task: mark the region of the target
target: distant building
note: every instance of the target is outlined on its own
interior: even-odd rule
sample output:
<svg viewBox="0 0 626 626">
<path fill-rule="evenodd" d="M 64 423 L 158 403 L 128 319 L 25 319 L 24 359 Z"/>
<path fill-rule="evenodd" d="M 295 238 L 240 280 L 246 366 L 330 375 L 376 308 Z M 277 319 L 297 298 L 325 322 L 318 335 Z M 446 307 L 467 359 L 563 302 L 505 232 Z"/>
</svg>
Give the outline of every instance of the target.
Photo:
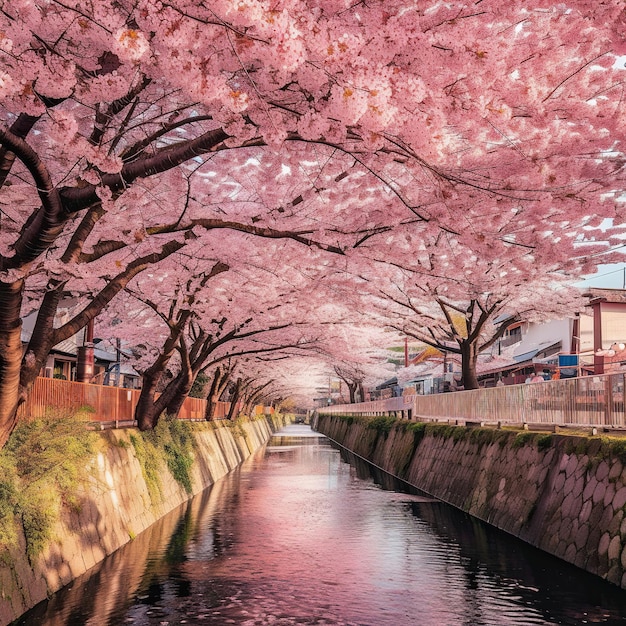
<svg viewBox="0 0 626 626">
<path fill-rule="evenodd" d="M 369 392 L 370 400 L 387 399 L 393 397 L 398 397 L 402 395 L 402 388 L 398 383 L 397 376 L 390 379 L 377 386 Z"/>
<path fill-rule="evenodd" d="M 529 375 L 539 371 L 546 379 L 556 375 L 566 377 L 626 370 L 626 290 L 591 288 L 582 294 L 590 300 L 586 310 L 569 318 L 538 323 L 528 322 L 517 322 L 508 327 L 499 341 L 479 355 L 477 367 L 478 378 L 480 386 L 491 386 L 523 383 Z M 456 354 L 430 351 L 411 358 L 411 378 L 402 383 L 402 388 L 411 387 L 419 394 L 439 393 L 457 388 L 461 368 Z M 502 315 L 493 321 L 497 325 L 509 319 L 511 315 Z"/>
<path fill-rule="evenodd" d="M 94 367 L 89 382 L 96 384 L 129 388 L 140 388 L 141 377 L 129 364 L 124 362 L 123 357 L 116 352 L 96 348 L 94 350 Z M 48 378 L 56 378 L 71 381 L 77 381 L 79 349 L 85 344 L 85 328 L 68 339 L 59 343 L 52 348 L 45 363 L 40 372 L 40 376 Z M 22 342 L 25 348 L 31 337 L 36 319 L 36 312 L 23 318 L 22 333 Z M 62 324 L 69 320 L 70 310 L 67 308 L 60 311 L 58 323 Z"/>
<path fill-rule="evenodd" d="M 543 323 L 522 322 L 513 325 L 498 342 L 491 347 L 489 351 L 480 354 L 477 369 L 480 386 L 495 386 L 500 379 L 506 384 L 515 384 L 523 382 L 529 374 L 545 369 L 552 373 L 559 368 L 559 354 L 571 354 L 576 320 L 572 319 L 554 320 Z M 506 315 L 494 320 L 497 325 L 508 319 Z"/>
<path fill-rule="evenodd" d="M 609 370 L 619 369 L 626 366 L 626 360 L 623 346 L 626 342 L 626 290 L 591 288 L 583 294 L 590 299 L 589 309 L 591 314 L 580 317 L 580 327 L 579 332 L 581 353 L 589 352 L 593 354 L 594 373 L 599 374 Z"/>
<path fill-rule="evenodd" d="M 482 354 L 479 358 L 479 381 L 486 386 L 494 385 L 500 377 L 507 384 L 523 382 L 526 375 L 534 371 L 559 372 L 562 377 L 571 377 L 587 373 L 599 374 L 626 368 L 626 290 L 592 288 L 582 294 L 590 300 L 584 312 L 567 319 L 549 321 L 541 324 L 524 322 L 511 326 L 500 341 L 491 348 L 488 354 Z M 506 315 L 496 319 L 495 324 L 505 321 Z"/>
</svg>

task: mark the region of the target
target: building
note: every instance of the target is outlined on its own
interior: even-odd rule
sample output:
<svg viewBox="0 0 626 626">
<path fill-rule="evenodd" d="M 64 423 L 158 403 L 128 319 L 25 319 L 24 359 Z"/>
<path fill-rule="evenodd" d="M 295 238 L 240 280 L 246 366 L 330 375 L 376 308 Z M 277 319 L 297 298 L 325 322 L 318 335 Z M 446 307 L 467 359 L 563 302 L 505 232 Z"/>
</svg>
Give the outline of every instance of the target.
<svg viewBox="0 0 626 626">
<path fill-rule="evenodd" d="M 125 362 L 121 350 L 110 351 L 93 347 L 93 369 L 89 373 L 86 381 L 95 384 L 133 388 L 140 388 L 141 376 L 129 364 Z M 40 371 L 40 377 L 53 378 L 71 381 L 79 381 L 79 355 L 88 340 L 86 327 L 70 338 L 59 343 L 52 348 L 45 364 Z M 22 343 L 25 348 L 31 338 L 36 319 L 36 312 L 23 318 L 22 333 Z M 69 320 L 70 313 L 69 309 L 61 309 L 57 323 L 62 324 Z"/>
<path fill-rule="evenodd" d="M 590 299 L 589 310 L 589 315 L 581 316 L 579 332 L 581 353 L 591 352 L 593 355 L 594 373 L 599 374 L 609 371 L 613 371 L 626 367 L 626 356 L 624 346 L 626 342 L 626 290 L 592 288 L 583 294 Z"/>
<path fill-rule="evenodd" d="M 570 318 L 539 323 L 521 322 L 510 327 L 502 338 L 489 352 L 479 357 L 479 381 L 485 386 L 496 384 L 499 378 L 506 384 L 524 382 L 526 376 L 536 371 L 545 371 L 546 376 L 558 372 L 561 377 L 571 377 L 587 374 L 599 374 L 626 368 L 626 290 L 592 288 L 582 294 L 590 300 L 584 312 Z M 496 325 L 507 318 L 503 316 L 495 320 Z"/>
</svg>

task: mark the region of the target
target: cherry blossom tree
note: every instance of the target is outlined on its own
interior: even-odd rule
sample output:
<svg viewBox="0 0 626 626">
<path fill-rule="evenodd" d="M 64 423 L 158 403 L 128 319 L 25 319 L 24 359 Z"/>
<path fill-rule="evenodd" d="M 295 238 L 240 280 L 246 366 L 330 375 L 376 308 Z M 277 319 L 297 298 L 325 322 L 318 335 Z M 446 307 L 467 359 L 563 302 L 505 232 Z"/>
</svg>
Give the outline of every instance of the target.
<svg viewBox="0 0 626 626">
<path fill-rule="evenodd" d="M 222 1 L 197 6 L 178 0 L 163 4 L 148 0 L 87 3 L 14 0 L 0 12 L 0 209 L 0 444 L 14 425 L 16 411 L 49 348 L 91 320 L 139 274 L 168 260 L 204 230 L 234 229 L 271 238 L 286 237 L 340 251 L 378 241 L 398 225 L 420 225 L 411 236 L 416 243 L 442 230 L 465 240 L 485 240 L 484 227 L 517 216 L 514 244 L 540 248 L 546 231 L 623 218 L 625 204 L 613 202 L 623 184 L 621 72 L 615 61 L 624 51 L 624 12 L 619 0 L 597 3 L 581 0 L 553 6 L 527 1 L 466 3 L 462 1 L 409 3 L 404 0 L 350 4 L 342 0 Z M 220 204 L 233 189 L 228 174 L 240 168 L 258 180 L 255 199 L 231 215 Z M 56 329 L 53 322 L 58 302 L 70 292 L 75 281 L 100 285 L 72 320 Z M 21 318 L 31 305 L 41 309 L 33 338 L 22 359 Z M 274 181 L 284 171 L 303 182 L 297 195 L 285 195 L 286 187 L 263 180 L 269 170 Z M 221 194 L 211 199 L 210 173 L 222 184 Z M 348 245 L 343 235 L 358 232 Z M 246 168 L 251 158 L 261 165 Z M 569 254 L 567 245 L 554 254 Z"/>
<path fill-rule="evenodd" d="M 584 307 L 584 300 L 580 291 L 571 286 L 573 277 L 562 271 L 558 258 L 551 266 L 546 259 L 541 263 L 542 273 L 536 273 L 535 256 L 536 250 L 525 252 L 514 246 L 506 257 L 497 253 L 493 259 L 482 250 L 476 253 L 447 236 L 440 236 L 427 248 L 413 258 L 410 266 L 400 267 L 387 264 L 377 272 L 372 285 L 379 298 L 378 307 L 386 317 L 390 327 L 444 353 L 460 355 L 464 389 L 478 388 L 476 368 L 478 355 L 496 342 L 511 324 L 521 321 L 542 321 L 572 316 Z"/>
<path fill-rule="evenodd" d="M 357 366 L 346 367 L 335 364 L 333 367 L 334 374 L 341 379 L 347 385 L 349 396 L 349 402 L 353 403 L 357 402 L 357 394 L 360 401 L 365 400 L 364 395 L 363 382 L 365 375 L 361 368 Z"/>
<path fill-rule="evenodd" d="M 252 355 L 296 354 L 317 346 L 321 341 L 318 328 L 318 300 L 322 297 L 312 278 L 325 267 L 315 268 L 316 254 L 303 255 L 297 245 L 283 246 L 279 257 L 271 247 L 241 247 L 229 254 L 225 246 L 220 253 L 227 263 L 211 260 L 213 252 L 205 249 L 190 257 L 183 258 L 166 273 L 143 273 L 99 320 L 99 333 L 120 336 L 137 357 L 135 368 L 142 373 L 143 383 L 135 417 L 141 429 L 153 428 L 162 412 L 174 415 L 178 413 L 196 378 L 202 371 L 215 370 L 209 393 L 209 418 L 226 384 L 231 382 L 235 364 Z M 303 295 L 306 290 L 310 296 L 307 300 Z"/>
<path fill-rule="evenodd" d="M 389 363 L 389 347 L 398 341 L 396 333 L 389 333 L 389 325 L 385 317 L 375 317 L 370 298 L 363 298 L 360 292 L 357 297 L 360 302 L 356 302 L 346 294 L 344 302 L 362 312 L 359 316 L 352 315 L 352 322 L 335 325 L 329 330 L 330 338 L 325 345 L 323 357 L 327 363 L 328 375 L 337 378 L 346 385 L 348 392 L 348 402 L 353 403 L 367 400 L 366 390 L 394 375 L 393 365 Z"/>
</svg>

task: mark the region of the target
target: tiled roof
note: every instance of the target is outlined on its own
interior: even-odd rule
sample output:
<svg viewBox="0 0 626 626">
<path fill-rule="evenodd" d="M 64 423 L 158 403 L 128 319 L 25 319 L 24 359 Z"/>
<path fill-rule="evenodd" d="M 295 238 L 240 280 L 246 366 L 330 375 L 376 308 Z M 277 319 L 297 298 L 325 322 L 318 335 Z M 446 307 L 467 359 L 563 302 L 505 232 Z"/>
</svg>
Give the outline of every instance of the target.
<svg viewBox="0 0 626 626">
<path fill-rule="evenodd" d="M 626 290 L 620 289 L 613 289 L 591 288 L 583 293 L 584 296 L 589 297 L 591 301 L 600 300 L 612 303 L 626 303 Z"/>
</svg>

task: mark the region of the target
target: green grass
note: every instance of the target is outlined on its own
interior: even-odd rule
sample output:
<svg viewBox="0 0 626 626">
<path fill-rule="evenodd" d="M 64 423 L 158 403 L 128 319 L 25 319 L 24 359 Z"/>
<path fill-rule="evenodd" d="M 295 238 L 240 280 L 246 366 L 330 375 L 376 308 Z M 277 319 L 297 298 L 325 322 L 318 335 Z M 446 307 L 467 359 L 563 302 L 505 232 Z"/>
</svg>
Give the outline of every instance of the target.
<svg viewBox="0 0 626 626">
<path fill-rule="evenodd" d="M 17 547 L 21 527 L 25 538 L 27 554 L 32 563 L 53 537 L 52 532 L 64 508 L 78 510 L 80 506 L 78 491 L 90 461 L 94 456 L 101 438 L 87 427 L 92 418 L 92 411 L 86 408 L 73 414 L 51 412 L 42 418 L 22 421 L 15 429 L 6 445 L 0 452 L 0 561 L 9 565 L 10 557 L 9 550 Z M 171 418 L 161 419 L 155 431 L 129 435 L 131 444 L 121 440 L 111 444 L 124 448 L 132 446 L 139 461 L 153 502 L 161 501 L 160 471 L 164 463 L 174 478 L 190 495 L 193 491 L 191 471 L 194 457 L 194 431 L 219 427 L 219 424 L 204 423 L 194 424 Z M 234 429 L 243 431 L 241 422 L 233 424 Z"/>
<path fill-rule="evenodd" d="M 7 549 L 16 545 L 18 525 L 23 528 L 27 554 L 31 561 L 39 554 L 51 538 L 53 527 L 58 520 L 63 506 L 79 508 L 77 490 L 87 462 L 94 455 L 96 436 L 86 428 L 90 415 L 86 412 L 80 411 L 73 415 L 51 412 L 44 417 L 20 422 L 0 454 L 0 547 Z"/>
<path fill-rule="evenodd" d="M 375 430 L 379 433 L 387 436 L 391 430 L 398 420 L 394 417 L 388 416 L 379 416 L 372 418 L 368 421 L 367 426 L 370 429 Z"/>
<path fill-rule="evenodd" d="M 463 441 L 468 441 L 480 447 L 496 443 L 501 447 L 509 445 L 516 449 L 526 445 L 536 445 L 538 449 L 544 451 L 553 445 L 555 439 L 553 434 L 549 434 L 530 431 L 521 431 L 513 429 L 473 428 L 442 423 L 418 422 L 413 422 L 389 416 L 368 417 L 364 416 L 336 416 L 349 425 L 356 423 L 364 424 L 368 429 L 373 429 L 387 436 L 392 429 L 398 429 L 404 432 L 413 432 L 416 446 L 426 434 L 427 435 L 443 439 L 451 439 L 456 442 Z M 578 442 L 576 446 L 586 448 L 587 444 Z M 626 459 L 626 443 L 623 450 Z"/>
<path fill-rule="evenodd" d="M 193 491 L 191 473 L 194 457 L 194 442 L 191 424 L 168 416 L 159 420 L 156 428 L 152 431 L 140 432 L 130 436 L 137 458 L 141 465 L 142 471 L 152 502 L 156 503 L 162 500 L 163 494 L 159 474 L 161 463 L 165 464 L 173 477 L 185 490 L 190 495 Z"/>
<path fill-rule="evenodd" d="M 536 433 L 528 431 L 524 431 L 517 434 L 513 440 L 512 445 L 512 449 L 518 449 L 535 441 Z"/>
</svg>

